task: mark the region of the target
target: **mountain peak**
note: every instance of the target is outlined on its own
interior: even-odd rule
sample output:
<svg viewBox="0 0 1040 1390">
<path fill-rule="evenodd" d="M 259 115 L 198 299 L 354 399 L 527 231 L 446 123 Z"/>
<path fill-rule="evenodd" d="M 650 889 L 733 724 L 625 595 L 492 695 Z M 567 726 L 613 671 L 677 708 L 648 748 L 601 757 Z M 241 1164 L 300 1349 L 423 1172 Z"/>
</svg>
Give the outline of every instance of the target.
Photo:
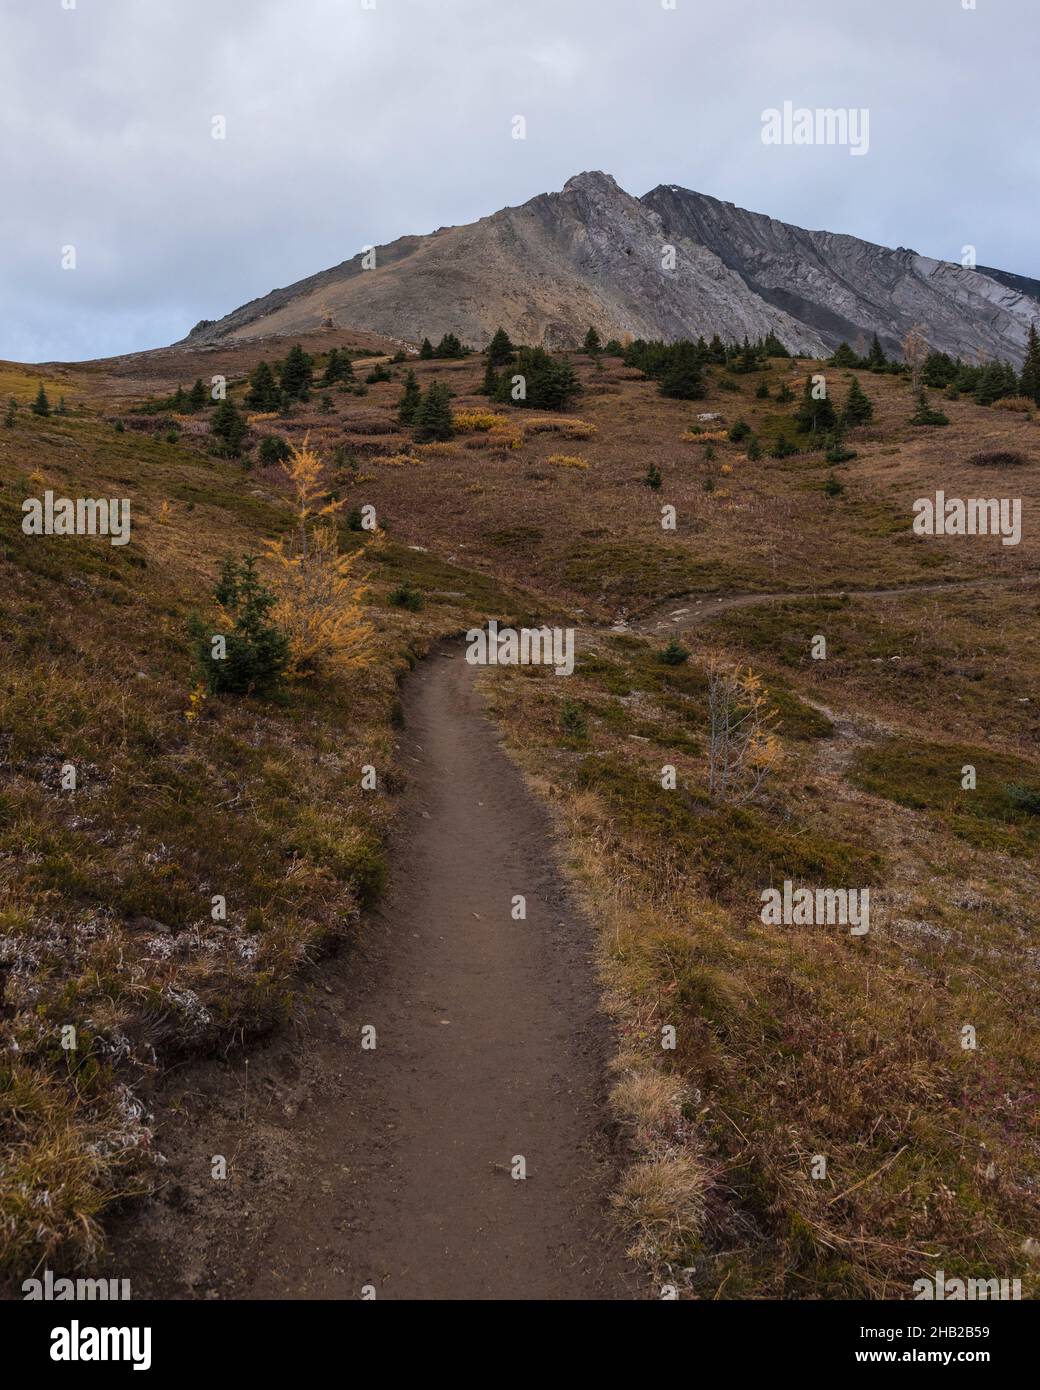
<svg viewBox="0 0 1040 1390">
<path fill-rule="evenodd" d="M 563 187 L 563 192 L 593 192 L 624 193 L 624 191 L 612 176 L 602 171 L 594 170 L 581 172 L 568 179 Z"/>
<path fill-rule="evenodd" d="M 374 250 L 375 276 L 359 256 L 252 302 L 190 334 L 193 346 L 246 337 L 307 332 L 330 326 L 366 330 L 408 344 L 450 333 L 479 348 L 500 325 L 516 340 L 556 348 L 577 346 L 591 323 L 604 336 L 671 340 L 717 334 L 728 342 L 774 335 L 794 353 L 824 357 L 842 340 L 865 347 L 876 332 L 886 350 L 896 351 L 913 323 L 923 324 L 932 348 L 965 358 L 980 349 L 992 357 L 1021 358 L 1037 305 L 1019 283 L 894 252 L 847 236 L 807 231 L 676 185 L 663 185 L 636 199 L 603 170 L 586 170 L 569 177 L 561 192 L 546 192 L 467 226 L 444 228 L 429 236 L 406 236 Z"/>
</svg>

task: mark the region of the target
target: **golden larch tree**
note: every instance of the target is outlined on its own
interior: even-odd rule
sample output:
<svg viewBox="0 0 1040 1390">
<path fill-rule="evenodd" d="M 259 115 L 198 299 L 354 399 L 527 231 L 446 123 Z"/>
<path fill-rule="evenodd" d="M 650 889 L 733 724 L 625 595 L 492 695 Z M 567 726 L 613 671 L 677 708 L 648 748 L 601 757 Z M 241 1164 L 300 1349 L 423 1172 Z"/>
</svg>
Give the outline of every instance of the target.
<svg viewBox="0 0 1040 1390">
<path fill-rule="evenodd" d="M 290 640 L 290 675 L 299 679 L 322 671 L 340 674 L 369 664 L 373 626 L 364 615 L 363 600 L 367 590 L 363 577 L 356 572 L 361 553 L 342 554 L 334 517 L 346 502 L 328 499 L 322 460 L 305 439 L 301 447 L 291 446 L 290 456 L 281 465 L 284 481 L 283 496 L 294 512 L 295 522 L 291 536 L 264 544 L 276 571 L 271 585 L 279 600 L 271 615 Z"/>
</svg>

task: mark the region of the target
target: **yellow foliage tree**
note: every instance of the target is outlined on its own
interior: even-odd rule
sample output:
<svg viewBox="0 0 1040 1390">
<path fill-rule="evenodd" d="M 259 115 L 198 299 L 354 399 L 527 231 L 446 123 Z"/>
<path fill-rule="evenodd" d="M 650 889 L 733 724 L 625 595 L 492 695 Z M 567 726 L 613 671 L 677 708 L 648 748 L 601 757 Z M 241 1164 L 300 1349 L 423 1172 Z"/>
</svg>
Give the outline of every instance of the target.
<svg viewBox="0 0 1040 1390">
<path fill-rule="evenodd" d="M 288 538 L 266 542 L 267 555 L 276 568 L 272 586 L 278 600 L 271 617 L 286 634 L 290 645 L 290 675 L 299 679 L 325 670 L 338 674 L 367 665 L 371 659 L 372 624 L 365 617 L 362 602 L 367 590 L 363 577 L 355 572 L 361 553 L 341 554 L 337 529 L 331 518 L 346 504 L 343 500 L 327 500 L 323 462 L 305 438 L 302 447 L 291 446 L 290 456 L 281 465 L 286 484 L 283 495 L 295 514 L 294 530 Z"/>
<path fill-rule="evenodd" d="M 754 796 L 779 758 L 778 711 L 770 705 L 761 678 L 749 667 L 743 668 L 717 656 L 708 663 L 709 744 L 708 753 L 710 794 L 718 799 L 740 804 Z"/>
</svg>

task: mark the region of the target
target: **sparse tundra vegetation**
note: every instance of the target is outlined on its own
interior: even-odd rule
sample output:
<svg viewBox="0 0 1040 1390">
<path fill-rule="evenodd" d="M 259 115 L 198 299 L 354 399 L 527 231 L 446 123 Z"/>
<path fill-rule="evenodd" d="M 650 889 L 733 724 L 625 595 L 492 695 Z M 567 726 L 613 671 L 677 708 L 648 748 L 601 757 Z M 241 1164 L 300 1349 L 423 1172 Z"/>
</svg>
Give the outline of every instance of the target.
<svg viewBox="0 0 1040 1390">
<path fill-rule="evenodd" d="M 0 771 L 0 1265 L 11 1285 L 43 1267 L 92 1270 L 102 1258 L 109 1214 L 153 1190 L 161 1172 L 153 1133 L 169 1068 L 241 1048 L 291 1018 L 300 967 L 357 936 L 395 867 L 384 851 L 408 770 L 398 758 L 399 683 L 437 641 L 476 625 L 561 626 L 578 634 L 573 675 L 542 665 L 488 665 L 479 687 L 512 755 L 553 814 L 570 882 L 595 930 L 598 976 L 616 1035 L 611 1102 L 626 1148 L 612 1203 L 630 1252 L 649 1278 L 703 1298 L 907 1298 L 921 1273 L 1019 1279 L 1032 1297 L 1036 1270 L 1040 720 L 1036 631 L 1040 608 L 1040 348 L 1034 327 L 1023 364 L 964 362 L 943 353 L 843 344 L 828 358 L 793 357 L 773 333 L 752 342 L 634 340 L 598 324 L 569 352 L 513 342 L 505 331 L 469 347 L 451 333 L 413 345 L 334 328 L 66 366 L 0 365 Z M 762 919 L 762 893 L 785 886 L 870 892 L 870 931 Z M 940 488 L 948 499 L 1019 499 L 1020 535 L 915 529 L 914 504 Z M 130 499 L 130 544 L 31 524 L 45 497 Z"/>
</svg>

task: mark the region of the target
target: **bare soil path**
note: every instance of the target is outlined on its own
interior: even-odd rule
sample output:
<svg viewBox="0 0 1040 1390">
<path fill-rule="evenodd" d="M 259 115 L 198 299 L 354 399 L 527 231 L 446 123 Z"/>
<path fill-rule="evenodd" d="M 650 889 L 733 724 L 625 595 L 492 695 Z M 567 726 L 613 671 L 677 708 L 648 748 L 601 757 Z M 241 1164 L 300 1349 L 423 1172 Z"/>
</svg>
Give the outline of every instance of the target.
<svg viewBox="0 0 1040 1390">
<path fill-rule="evenodd" d="M 1036 579 L 1034 572 L 1009 577 L 951 580 L 943 583 L 872 589 L 846 589 L 782 591 L 719 595 L 699 597 L 695 594 L 683 595 L 634 615 L 625 626 L 635 633 L 652 634 L 666 630 L 682 632 L 732 609 L 784 602 L 807 602 L 845 596 L 849 598 L 875 601 L 926 595 L 930 596 L 976 588 L 981 589 L 996 585 L 1028 584 Z"/>
<path fill-rule="evenodd" d="M 473 674 L 458 645 L 433 653 L 406 682 L 401 758 L 412 779 L 391 849 L 392 883 L 379 911 L 365 922 L 362 944 L 313 969 L 302 996 L 304 1021 L 251 1052 L 248 1079 L 243 1058 L 191 1068 L 163 1103 L 176 1114 L 157 1134 L 171 1177 L 159 1198 L 129 1209 L 113 1230 L 112 1272 L 131 1278 L 135 1297 L 359 1298 L 367 1285 L 381 1298 L 478 1299 L 612 1299 L 645 1296 L 648 1285 L 628 1264 L 607 1207 L 617 1165 L 604 1116 L 609 1031 L 597 1004 L 591 928 L 570 902 L 554 863 L 550 823 L 501 748 L 474 689 Z M 226 1181 L 211 1177 L 211 1158 L 219 1153 L 231 1159 Z M 526 920 L 512 917 L 514 894 L 526 899 Z M 377 1030 L 374 1051 L 360 1046 L 366 1025 Z M 526 1163 L 526 1179 L 512 1177 L 517 1155 Z"/>
</svg>

